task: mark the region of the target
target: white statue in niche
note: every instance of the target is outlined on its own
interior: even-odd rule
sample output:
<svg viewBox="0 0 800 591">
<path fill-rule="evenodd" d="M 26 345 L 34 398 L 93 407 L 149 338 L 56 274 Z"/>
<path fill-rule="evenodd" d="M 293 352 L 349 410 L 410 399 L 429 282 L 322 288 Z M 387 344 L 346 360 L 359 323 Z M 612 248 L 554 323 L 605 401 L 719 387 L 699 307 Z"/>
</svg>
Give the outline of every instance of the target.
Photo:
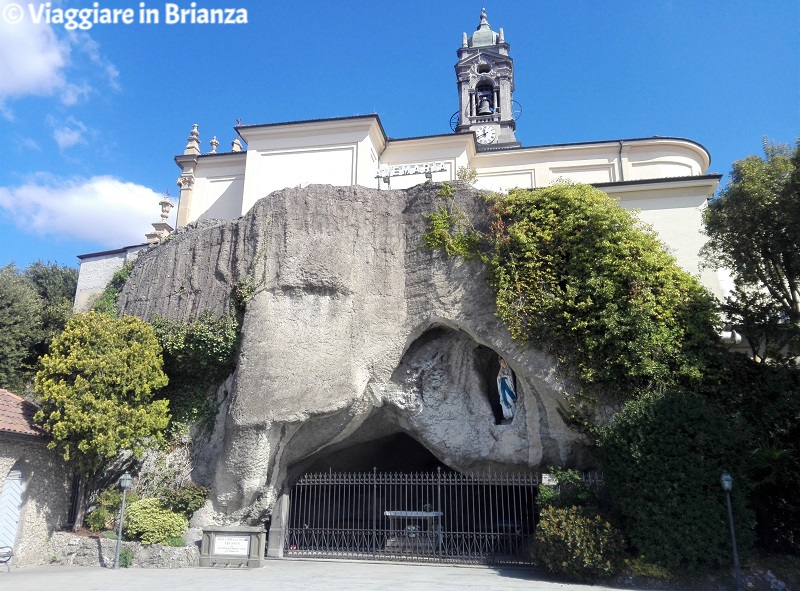
<svg viewBox="0 0 800 591">
<path fill-rule="evenodd" d="M 514 379 L 513 372 L 509 367 L 506 361 L 501 357 L 499 359 L 500 369 L 497 376 L 497 385 L 504 421 L 509 421 L 514 418 L 517 396 L 514 385 Z"/>
</svg>

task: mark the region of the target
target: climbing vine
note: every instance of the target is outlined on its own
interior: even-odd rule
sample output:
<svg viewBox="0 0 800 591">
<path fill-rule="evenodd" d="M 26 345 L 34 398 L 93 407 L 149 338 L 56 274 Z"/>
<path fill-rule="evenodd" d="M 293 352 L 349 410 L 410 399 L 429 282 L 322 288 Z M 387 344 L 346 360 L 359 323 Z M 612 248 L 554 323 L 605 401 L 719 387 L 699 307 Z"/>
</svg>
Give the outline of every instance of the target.
<svg viewBox="0 0 800 591">
<path fill-rule="evenodd" d="M 104 290 L 92 306 L 92 311 L 117 316 L 118 312 L 117 306 L 119 295 L 132 272 L 135 262 L 130 262 L 125 264 L 114 274 Z"/>
<path fill-rule="evenodd" d="M 457 205 L 454 199 L 455 190 L 450 183 L 444 182 L 437 193 L 443 202 L 435 213 L 422 215 L 428 222 L 428 230 L 423 236 L 423 243 L 427 248 L 432 250 L 440 248 L 446 252 L 448 256 L 459 256 L 469 260 L 480 258 L 480 251 L 479 246 L 483 236 L 475 229 L 466 213 Z"/>
<path fill-rule="evenodd" d="M 490 223 L 487 233 L 478 233 L 454 201 L 452 186 L 443 186 L 439 193 L 444 202 L 436 213 L 426 216 L 429 228 L 423 239 L 426 247 L 466 258 L 480 258 L 489 266 L 488 280 L 496 295 L 497 312 L 516 341 L 546 348 L 556 355 L 565 374 L 581 386 L 566 415 L 590 429 L 592 411 L 599 397 L 615 406 L 653 389 L 660 390 L 675 384 L 690 385 L 700 379 L 718 351 L 712 346 L 717 318 L 713 297 L 691 276 L 680 268 L 651 230 L 602 192 L 590 186 L 563 184 L 536 190 L 515 190 L 506 195 L 494 195 L 487 200 Z"/>
<path fill-rule="evenodd" d="M 186 428 L 189 424 L 197 424 L 203 429 L 210 429 L 217 414 L 216 390 L 234 369 L 239 333 L 239 323 L 233 313 L 216 319 L 213 314 L 207 311 L 191 322 L 180 322 L 157 316 L 151 323 L 164 352 L 164 367 L 170 382 L 161 392 L 169 400 L 173 416 L 172 427 L 178 430 Z"/>
</svg>

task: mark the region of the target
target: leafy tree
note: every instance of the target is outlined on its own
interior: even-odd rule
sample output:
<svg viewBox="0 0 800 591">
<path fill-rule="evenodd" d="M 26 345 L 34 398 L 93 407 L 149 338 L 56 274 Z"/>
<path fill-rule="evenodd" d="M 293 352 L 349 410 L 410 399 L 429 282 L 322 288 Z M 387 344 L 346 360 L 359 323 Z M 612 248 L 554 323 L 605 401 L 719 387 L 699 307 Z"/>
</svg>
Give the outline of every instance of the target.
<svg viewBox="0 0 800 591">
<path fill-rule="evenodd" d="M 24 277 L 14 265 L 11 264 L 0 269 L 0 387 L 21 392 L 27 367 L 26 362 L 29 358 L 32 347 L 41 339 L 43 334 L 41 318 L 43 304 L 32 283 Z"/>
<path fill-rule="evenodd" d="M 788 145 L 769 143 L 765 140 L 764 147 L 765 157 L 751 156 L 734 163 L 729 183 L 709 205 L 704 214 L 705 230 L 709 240 L 702 253 L 709 267 L 729 269 L 733 275 L 735 287 L 724 308 L 733 323 L 741 327 L 750 342 L 754 354 L 764 358 L 787 361 L 800 355 L 800 140 L 793 151 Z"/>
<path fill-rule="evenodd" d="M 73 301 L 77 285 L 78 273 L 77 269 L 52 262 L 45 262 L 38 260 L 27 267 L 24 273 L 36 287 L 40 296 L 48 302 L 59 302 L 63 300 Z"/>
<path fill-rule="evenodd" d="M 37 261 L 22 271 L 12 264 L 0 269 L 0 386 L 23 393 L 31 378 L 39 358 L 46 352 L 53 337 L 61 332 L 72 313 L 72 304 L 77 283 L 77 270 L 54 263 Z"/>
<path fill-rule="evenodd" d="M 705 393 L 707 398 L 714 400 L 747 439 L 747 453 L 742 459 L 747 469 L 747 475 L 754 485 L 749 500 L 757 519 L 756 531 L 759 547 L 769 551 L 800 555 L 800 496 L 796 493 L 800 486 L 800 373 L 797 369 L 774 364 L 758 363 L 738 353 L 727 353 L 726 372 L 720 385 Z"/>
<path fill-rule="evenodd" d="M 78 273 L 77 269 L 39 260 L 31 264 L 25 269 L 24 274 L 35 287 L 43 303 L 41 319 L 43 333 L 41 341 L 34 346 L 33 353 L 37 359 L 46 353 L 53 338 L 62 332 L 72 314 L 73 303 L 77 286 Z"/>
<path fill-rule="evenodd" d="M 42 404 L 34 419 L 54 438 L 48 445 L 73 464 L 81 479 L 79 506 L 73 527 L 78 528 L 82 522 L 87 500 L 104 469 L 125 449 L 140 457 L 146 446 L 163 441 L 162 433 L 169 421 L 169 403 L 165 400 L 154 400 L 154 393 L 167 384 L 160 347 L 151 326 L 134 317 L 116 318 L 99 313 L 77 314 L 70 319 L 63 333 L 52 342 L 50 352 L 41 359 L 41 368 L 35 378 L 35 390 Z"/>
</svg>

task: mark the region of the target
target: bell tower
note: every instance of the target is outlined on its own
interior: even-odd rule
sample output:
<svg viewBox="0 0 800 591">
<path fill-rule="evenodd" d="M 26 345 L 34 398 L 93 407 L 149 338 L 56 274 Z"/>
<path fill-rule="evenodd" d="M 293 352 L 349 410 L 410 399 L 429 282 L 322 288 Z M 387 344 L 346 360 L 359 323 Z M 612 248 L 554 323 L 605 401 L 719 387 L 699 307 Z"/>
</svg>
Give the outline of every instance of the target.
<svg viewBox="0 0 800 591">
<path fill-rule="evenodd" d="M 512 95 L 514 90 L 513 69 L 513 60 L 509 55 L 509 45 L 505 42 L 503 28 L 496 32 L 491 29 L 484 9 L 482 9 L 479 26 L 472 36 L 462 33 L 462 46 L 457 52 L 458 62 L 455 66 L 459 97 L 459 110 L 452 118 L 453 129 L 459 133 L 474 131 L 481 150 L 501 149 L 520 146 L 515 137 L 516 122 L 513 111 Z"/>
</svg>

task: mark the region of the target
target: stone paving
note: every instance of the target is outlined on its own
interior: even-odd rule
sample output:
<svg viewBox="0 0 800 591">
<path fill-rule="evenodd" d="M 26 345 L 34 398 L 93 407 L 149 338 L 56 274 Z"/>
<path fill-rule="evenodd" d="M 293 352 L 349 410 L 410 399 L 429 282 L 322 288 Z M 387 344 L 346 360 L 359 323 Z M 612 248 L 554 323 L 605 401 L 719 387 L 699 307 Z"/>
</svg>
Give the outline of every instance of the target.
<svg viewBox="0 0 800 591">
<path fill-rule="evenodd" d="M 227 591 L 252 591 L 258 589 L 288 591 L 466 591 L 470 590 L 493 591 L 612 591 L 611 587 L 570 584 L 543 580 L 541 574 L 529 570 L 475 566 L 429 565 L 341 561 L 295 560 L 269 560 L 264 568 L 236 570 L 189 568 L 175 569 L 151 569 L 133 568 L 114 570 L 108 568 L 49 566 L 4 570 L 0 571 L 0 591 L 193 591 L 204 590 Z"/>
</svg>

